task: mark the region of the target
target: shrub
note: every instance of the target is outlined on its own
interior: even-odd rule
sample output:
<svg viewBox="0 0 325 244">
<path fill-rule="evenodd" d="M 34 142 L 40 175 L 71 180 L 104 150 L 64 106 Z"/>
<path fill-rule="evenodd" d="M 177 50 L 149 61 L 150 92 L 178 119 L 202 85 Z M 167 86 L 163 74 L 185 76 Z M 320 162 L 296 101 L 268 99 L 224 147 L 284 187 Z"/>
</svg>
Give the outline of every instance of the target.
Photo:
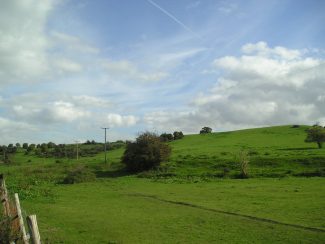
<svg viewBox="0 0 325 244">
<path fill-rule="evenodd" d="M 76 183 L 87 182 L 95 180 L 96 177 L 94 173 L 89 169 L 83 166 L 77 166 L 76 168 L 68 172 L 68 173 L 63 182 L 63 183 L 68 184 L 72 184 Z"/>
<path fill-rule="evenodd" d="M 166 160 L 170 157 L 171 150 L 170 146 L 161 142 L 160 137 L 154 133 L 148 132 L 144 132 L 138 136 L 135 142 L 128 143 L 126 149 L 122 158 L 122 162 L 126 165 L 126 170 L 133 172 L 138 172 L 151 169 L 155 167 L 160 165 L 161 162 Z"/>
</svg>

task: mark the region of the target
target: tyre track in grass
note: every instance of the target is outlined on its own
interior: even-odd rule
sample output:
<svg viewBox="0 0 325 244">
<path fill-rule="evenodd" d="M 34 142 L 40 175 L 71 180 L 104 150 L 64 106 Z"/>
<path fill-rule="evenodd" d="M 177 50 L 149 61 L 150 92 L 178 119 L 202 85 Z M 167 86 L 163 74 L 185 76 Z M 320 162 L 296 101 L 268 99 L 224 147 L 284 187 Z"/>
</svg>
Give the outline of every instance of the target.
<svg viewBox="0 0 325 244">
<path fill-rule="evenodd" d="M 150 195 L 139 193 L 132 193 L 128 194 L 124 194 L 124 195 L 134 197 L 139 197 L 153 199 L 162 202 L 193 208 L 199 209 L 216 213 L 240 217 L 252 220 L 259 222 L 269 223 L 272 224 L 286 226 L 301 229 L 316 232 L 320 232 L 325 233 L 325 230 L 314 227 L 310 227 L 294 224 L 285 223 L 278 221 L 270 219 L 262 218 L 249 215 L 220 210 L 210 208 L 190 203 L 186 202 L 170 200 L 164 199 L 154 195 Z"/>
</svg>

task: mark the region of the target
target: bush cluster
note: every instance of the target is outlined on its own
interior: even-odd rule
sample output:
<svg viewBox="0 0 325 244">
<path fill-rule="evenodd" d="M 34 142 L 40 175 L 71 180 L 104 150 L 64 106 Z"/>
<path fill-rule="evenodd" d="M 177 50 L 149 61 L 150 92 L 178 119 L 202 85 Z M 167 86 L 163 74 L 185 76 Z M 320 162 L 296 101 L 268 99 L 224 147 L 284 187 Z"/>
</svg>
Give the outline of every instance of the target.
<svg viewBox="0 0 325 244">
<path fill-rule="evenodd" d="M 160 165 L 161 162 L 166 160 L 170 157 L 171 150 L 170 146 L 162 142 L 159 136 L 154 133 L 148 132 L 140 134 L 137 138 L 135 142 L 128 143 L 126 149 L 122 158 L 122 161 L 125 165 L 127 170 L 133 172 L 138 172 L 151 169 L 155 167 Z"/>
<path fill-rule="evenodd" d="M 175 140 L 182 139 L 184 136 L 182 131 L 175 131 L 173 134 L 169 133 L 164 133 L 160 135 L 160 140 L 163 142 L 169 142 Z"/>
</svg>

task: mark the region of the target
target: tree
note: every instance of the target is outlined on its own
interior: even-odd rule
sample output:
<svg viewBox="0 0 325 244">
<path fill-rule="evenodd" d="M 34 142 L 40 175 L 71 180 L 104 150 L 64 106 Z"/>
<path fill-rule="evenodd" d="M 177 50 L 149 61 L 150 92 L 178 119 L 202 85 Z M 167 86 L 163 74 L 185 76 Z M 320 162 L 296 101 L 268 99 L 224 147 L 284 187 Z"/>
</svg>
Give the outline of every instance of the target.
<svg viewBox="0 0 325 244">
<path fill-rule="evenodd" d="M 48 142 L 47 145 L 48 148 L 55 148 L 56 144 L 52 142 Z"/>
<path fill-rule="evenodd" d="M 317 125 L 315 125 L 313 126 L 307 130 L 307 136 L 305 140 L 305 142 L 309 142 L 307 143 L 313 142 L 317 143 L 318 147 L 318 148 L 322 148 L 323 141 L 324 143 L 325 141 L 325 128 L 322 128 L 324 127 Z"/>
<path fill-rule="evenodd" d="M 131 142 L 127 144 L 126 149 L 122 158 L 122 162 L 126 165 L 126 169 L 133 172 L 137 172 L 151 169 L 155 167 L 160 165 L 161 162 L 166 160 L 170 157 L 171 150 L 170 146 L 161 142 L 160 137 L 154 133 L 148 132 L 144 132 L 138 136 L 135 142 Z"/>
<path fill-rule="evenodd" d="M 26 149 L 27 151 L 28 147 L 28 143 L 23 143 L 23 149 Z"/>
<path fill-rule="evenodd" d="M 34 150 L 35 148 L 35 144 L 30 144 L 27 149 L 27 152 L 30 152 Z"/>
<path fill-rule="evenodd" d="M 20 143 L 17 143 L 15 144 L 17 148 L 20 148 L 21 144 L 20 146 Z"/>
<path fill-rule="evenodd" d="M 202 134 L 211 133 L 212 131 L 213 130 L 209 127 L 204 127 L 200 130 L 200 134 Z"/>
<path fill-rule="evenodd" d="M 173 135 L 169 133 L 170 134 L 164 133 L 160 135 L 160 140 L 163 142 L 168 142 L 173 140 L 174 139 Z"/>
<path fill-rule="evenodd" d="M 47 153 L 48 151 L 48 144 L 44 143 L 42 143 L 40 148 L 42 153 Z"/>
<path fill-rule="evenodd" d="M 179 131 L 175 131 L 173 134 L 174 140 L 182 139 L 184 136 L 182 132 L 182 131 L 177 132 Z"/>
</svg>

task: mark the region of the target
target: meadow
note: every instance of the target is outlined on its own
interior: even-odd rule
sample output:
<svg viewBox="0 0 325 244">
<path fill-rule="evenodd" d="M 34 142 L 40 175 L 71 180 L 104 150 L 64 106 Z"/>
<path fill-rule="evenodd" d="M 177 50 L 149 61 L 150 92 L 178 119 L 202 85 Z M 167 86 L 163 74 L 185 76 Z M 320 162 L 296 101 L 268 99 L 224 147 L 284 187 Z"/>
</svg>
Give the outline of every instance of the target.
<svg viewBox="0 0 325 244">
<path fill-rule="evenodd" d="M 136 174 L 130 174 L 124 170 L 120 160 L 125 148 L 108 151 L 108 165 L 103 162 L 104 154 L 100 153 L 95 156 L 76 159 L 68 159 L 42 158 L 32 154 L 26 155 L 22 149 L 15 154 L 10 165 L 0 165 L 0 172 L 5 174 L 9 191 L 19 193 L 24 214 L 37 214 L 42 239 L 44 243 L 325 243 L 325 179 L 325 149 L 318 149 L 316 144 L 304 142 L 307 126 L 279 126 L 273 127 L 198 135 L 187 135 L 182 139 L 170 142 L 172 153 L 170 160 L 157 169 Z M 62 184 L 68 172 L 82 166 L 97 176 L 88 182 L 73 184 Z M 239 179 L 238 153 L 245 150 L 249 156 L 249 179 Z"/>
</svg>

